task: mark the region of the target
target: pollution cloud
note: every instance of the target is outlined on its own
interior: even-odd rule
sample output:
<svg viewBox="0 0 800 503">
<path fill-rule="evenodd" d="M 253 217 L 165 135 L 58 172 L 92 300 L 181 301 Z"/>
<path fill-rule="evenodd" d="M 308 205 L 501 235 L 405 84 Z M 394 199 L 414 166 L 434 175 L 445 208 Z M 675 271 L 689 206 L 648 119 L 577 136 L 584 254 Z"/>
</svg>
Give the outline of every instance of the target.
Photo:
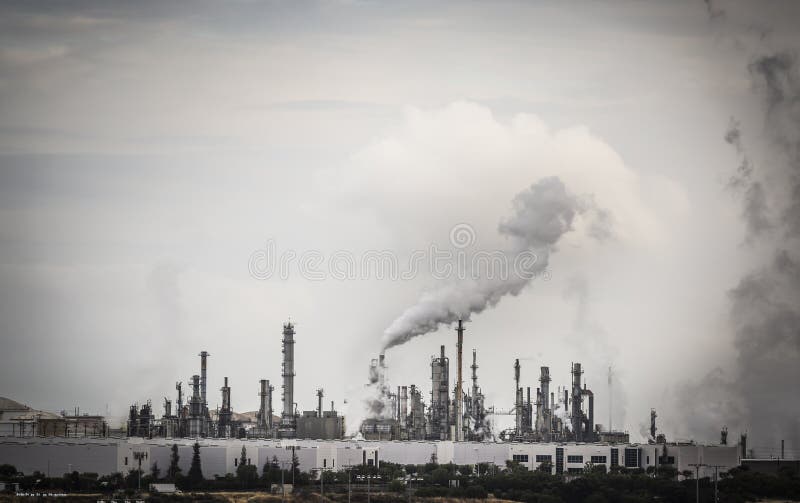
<svg viewBox="0 0 800 503">
<path fill-rule="evenodd" d="M 800 377 L 800 268 L 797 249 L 800 236 L 800 78 L 796 57 L 789 53 L 778 53 L 757 58 L 749 66 L 749 72 L 765 106 L 765 129 L 771 144 L 778 155 L 765 164 L 748 182 L 747 192 L 758 184 L 770 184 L 764 197 L 774 211 L 766 217 L 762 208 L 754 207 L 745 196 L 744 211 L 750 237 L 762 238 L 760 244 L 771 250 L 771 259 L 764 265 L 745 275 L 730 293 L 732 323 L 735 330 L 735 344 L 738 351 L 738 374 L 736 383 L 750 427 L 762 438 L 776 441 L 781 434 L 797 448 L 800 444 L 800 403 L 797 399 L 796 383 Z M 775 232 L 765 235 L 765 231 L 773 228 Z"/>
<path fill-rule="evenodd" d="M 800 262 L 798 255 L 800 232 L 800 75 L 795 54 L 780 52 L 754 58 L 747 68 L 754 88 L 763 104 L 764 130 L 770 152 L 756 163 L 748 151 L 740 123 L 733 118 L 724 138 L 739 154 L 740 162 L 728 185 L 741 197 L 741 215 L 746 228 L 745 242 L 752 249 L 760 252 L 767 258 L 746 273 L 728 293 L 730 304 L 730 323 L 736 355 L 736 366 L 730 374 L 716 367 L 700 382 L 684 386 L 679 392 L 689 410 L 698 411 L 688 402 L 704 404 L 701 411 L 689 418 L 690 428 L 694 434 L 705 435 L 725 424 L 738 428 L 740 432 L 750 431 L 760 446 L 776 446 L 783 438 L 791 449 L 800 447 L 800 403 L 797 399 L 796 384 L 800 378 Z"/>
<path fill-rule="evenodd" d="M 464 319 L 494 306 L 506 295 L 516 296 L 548 266 L 549 258 L 560 238 L 573 229 L 573 223 L 578 216 L 585 215 L 589 217 L 588 234 L 595 239 L 607 239 L 611 234 L 612 218 L 607 211 L 597 207 L 592 196 L 579 197 L 569 192 L 559 177 L 548 177 L 540 180 L 516 196 L 513 201 L 513 215 L 498 225 L 498 231 L 510 240 L 511 246 L 504 252 L 509 264 L 514 264 L 507 277 L 481 278 L 450 284 L 423 295 L 417 303 L 404 311 L 384 332 L 384 350 L 404 343 L 414 338 L 437 330 L 440 326 Z"/>
</svg>

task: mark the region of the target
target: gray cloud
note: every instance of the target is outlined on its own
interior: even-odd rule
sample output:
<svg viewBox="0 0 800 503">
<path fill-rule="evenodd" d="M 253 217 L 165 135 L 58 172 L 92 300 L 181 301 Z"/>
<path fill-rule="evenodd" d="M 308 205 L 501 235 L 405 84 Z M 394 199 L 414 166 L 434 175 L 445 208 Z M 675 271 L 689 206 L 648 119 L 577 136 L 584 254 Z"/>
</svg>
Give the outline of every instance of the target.
<svg viewBox="0 0 800 503">
<path fill-rule="evenodd" d="M 512 247 L 507 255 L 509 264 L 522 264 L 514 261 L 524 252 L 533 251 L 532 261 L 510 273 L 507 279 L 500 278 L 459 282 L 423 295 L 417 304 L 405 310 L 384 332 L 384 350 L 404 343 L 415 337 L 435 331 L 442 325 L 450 324 L 460 319 L 466 319 L 496 305 L 506 295 L 516 296 L 547 267 L 551 253 L 562 236 L 571 230 L 576 216 L 596 208 L 591 198 L 579 198 L 570 193 L 558 177 L 548 177 L 536 182 L 528 189 L 518 194 L 513 201 L 513 215 L 498 226 L 499 233 L 513 239 Z M 607 229 L 610 218 L 603 212 L 600 237 L 611 231 Z M 598 230 L 589 233 L 597 237 Z"/>
</svg>

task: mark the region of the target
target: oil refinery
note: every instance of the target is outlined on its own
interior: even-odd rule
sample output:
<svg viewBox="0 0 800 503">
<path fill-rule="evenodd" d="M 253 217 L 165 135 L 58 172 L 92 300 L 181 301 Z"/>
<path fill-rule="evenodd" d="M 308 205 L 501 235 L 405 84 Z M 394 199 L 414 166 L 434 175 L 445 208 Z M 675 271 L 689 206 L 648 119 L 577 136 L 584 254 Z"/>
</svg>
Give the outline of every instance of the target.
<svg viewBox="0 0 800 503">
<path fill-rule="evenodd" d="M 719 445 L 699 445 L 692 442 L 668 442 L 665 435 L 657 432 L 655 409 L 650 411 L 650 433 L 646 444 L 631 443 L 627 431 L 606 431 L 595 424 L 594 393 L 584 380 L 582 363 L 571 363 L 571 382 L 556 386 L 547 366 L 540 366 L 535 390 L 523 384 L 520 359 L 513 360 L 514 403 L 504 410 L 487 404 L 478 376 L 478 353 L 472 350 L 470 386 L 464 386 L 464 325 L 462 319 L 456 324 L 455 379 L 451 379 L 451 362 L 445 345 L 430 360 L 430 391 L 427 397 L 421 382 L 392 386 L 387 379 L 385 354 L 370 362 L 367 413 L 354 435 L 346 436 L 345 418 L 337 412 L 333 400 L 326 411 L 323 388 L 315 390 L 315 408 L 299 412 L 295 391 L 295 326 L 292 322 L 283 323 L 280 410 L 275 410 L 274 385 L 265 377 L 251 384 L 258 390 L 259 408 L 254 412 L 235 412 L 231 405 L 232 384 L 223 376 L 219 408 L 209 409 L 208 388 L 211 356 L 206 350 L 199 353 L 199 374 L 191 375 L 187 394 L 181 381 L 176 382 L 174 399 L 164 397 L 162 411 L 157 413 L 152 401 L 131 404 L 125 426 L 118 430 L 109 427 L 101 417 L 62 414 L 61 420 L 33 410 L 5 411 L 0 422 L 0 463 L 12 463 L 26 470 L 60 469 L 61 464 L 100 474 L 134 470 L 133 458 L 164 464 L 172 444 L 187 451 L 194 442 L 201 443 L 207 476 L 229 474 L 243 445 L 257 458 L 296 456 L 302 468 L 335 467 L 356 464 L 446 462 L 503 464 L 509 460 L 536 470 L 546 463 L 553 474 L 577 472 L 587 463 L 637 468 L 670 464 L 683 470 L 694 462 L 731 468 L 747 457 L 746 434 L 742 435 L 738 446 L 727 444 L 727 429 L 723 428 Z M 513 415 L 515 426 L 494 432 L 493 415 Z"/>
</svg>

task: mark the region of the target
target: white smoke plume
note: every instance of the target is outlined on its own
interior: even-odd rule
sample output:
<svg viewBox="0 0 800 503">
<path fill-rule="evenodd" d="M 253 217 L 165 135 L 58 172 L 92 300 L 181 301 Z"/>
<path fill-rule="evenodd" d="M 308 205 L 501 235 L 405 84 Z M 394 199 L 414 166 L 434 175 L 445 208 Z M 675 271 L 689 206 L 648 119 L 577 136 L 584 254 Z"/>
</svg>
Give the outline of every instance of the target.
<svg viewBox="0 0 800 503">
<path fill-rule="evenodd" d="M 472 314 L 476 314 L 496 305 L 506 295 L 516 296 L 534 279 L 547 268 L 550 255 L 561 237 L 572 230 L 577 215 L 591 214 L 587 232 L 591 237 L 602 240 L 611 236 L 611 215 L 606 211 L 598 208 L 590 196 L 577 196 L 569 192 L 559 177 L 546 177 L 536 182 L 513 198 L 513 215 L 499 224 L 498 231 L 510 240 L 510 246 L 504 252 L 510 266 L 507 277 L 490 277 L 470 279 L 454 284 L 449 284 L 433 292 L 425 293 L 415 305 L 408 308 L 384 331 L 384 350 L 404 343 L 415 337 L 435 331 L 442 325 L 450 324 L 460 319 L 469 319 Z"/>
</svg>

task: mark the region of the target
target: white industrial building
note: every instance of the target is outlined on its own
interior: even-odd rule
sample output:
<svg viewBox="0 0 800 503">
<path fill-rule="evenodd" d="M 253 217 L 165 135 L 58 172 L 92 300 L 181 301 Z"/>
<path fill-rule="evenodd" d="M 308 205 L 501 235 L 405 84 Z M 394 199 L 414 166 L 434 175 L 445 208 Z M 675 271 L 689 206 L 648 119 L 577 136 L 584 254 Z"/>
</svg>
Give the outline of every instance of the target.
<svg viewBox="0 0 800 503">
<path fill-rule="evenodd" d="M 483 463 L 505 466 L 506 461 L 513 460 L 534 471 L 543 463 L 549 463 L 552 473 L 578 473 L 589 463 L 609 467 L 616 464 L 628 468 L 643 468 L 669 463 L 680 472 L 694 469 L 690 464 L 705 464 L 700 473 L 701 477 L 713 475 L 713 465 L 718 465 L 721 473 L 739 465 L 739 451 L 736 446 L 655 444 L 547 443 L 511 443 L 428 441 L 323 441 L 288 439 L 276 440 L 199 439 L 203 475 L 208 478 L 235 472 L 244 445 L 248 462 L 261 470 L 266 463 L 275 459 L 282 463 L 291 463 L 293 451 L 303 472 L 318 468 L 337 470 L 356 465 L 376 465 L 383 461 L 402 464 L 425 464 L 435 458 L 438 463 L 472 464 Z M 93 438 L 5 438 L 0 439 L 0 464 L 8 463 L 27 474 L 37 471 L 56 477 L 69 471 L 92 472 L 102 475 L 118 472 L 125 473 L 138 468 L 137 452 L 142 452 L 142 470 L 149 470 L 155 462 L 163 472 L 168 467 L 172 444 L 178 444 L 181 469 L 188 473 L 194 439 Z"/>
</svg>

